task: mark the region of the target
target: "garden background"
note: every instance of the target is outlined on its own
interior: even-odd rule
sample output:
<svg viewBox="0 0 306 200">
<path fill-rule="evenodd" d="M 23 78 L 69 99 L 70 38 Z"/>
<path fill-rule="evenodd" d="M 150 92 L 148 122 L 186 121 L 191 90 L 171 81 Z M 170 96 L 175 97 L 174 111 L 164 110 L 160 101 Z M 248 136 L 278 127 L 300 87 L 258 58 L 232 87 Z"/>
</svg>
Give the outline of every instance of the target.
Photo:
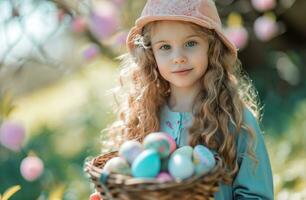
<svg viewBox="0 0 306 200">
<path fill-rule="evenodd" d="M 113 109 L 114 99 L 109 90 L 118 85 L 119 64 L 116 57 L 126 51 L 124 44 L 127 32 L 139 15 L 145 1 L 140 0 L 0 0 L 0 166 L 0 195 L 10 190 L 12 196 L 6 193 L 12 200 L 25 199 L 29 200 L 40 199 L 63 200 L 87 199 L 94 190 L 83 170 L 83 165 L 86 158 L 97 155 L 107 150 L 102 145 L 104 134 L 100 132 L 115 119 Z M 261 124 L 271 160 L 274 175 L 275 199 L 306 199 L 306 177 L 305 173 L 306 159 L 306 82 L 305 78 L 306 68 L 306 0 L 216 0 L 226 33 L 239 49 L 239 56 L 244 68 L 256 87 L 262 104 L 262 117 Z M 31 173 L 30 169 L 34 169 L 35 173 Z"/>
</svg>

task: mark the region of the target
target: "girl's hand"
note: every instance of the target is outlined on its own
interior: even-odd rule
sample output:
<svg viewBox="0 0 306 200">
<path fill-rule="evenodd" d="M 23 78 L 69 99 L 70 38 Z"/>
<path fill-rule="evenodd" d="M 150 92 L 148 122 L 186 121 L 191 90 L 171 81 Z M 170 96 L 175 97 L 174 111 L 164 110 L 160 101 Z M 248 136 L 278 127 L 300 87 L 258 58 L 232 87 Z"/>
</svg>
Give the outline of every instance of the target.
<svg viewBox="0 0 306 200">
<path fill-rule="evenodd" d="M 91 194 L 89 200 L 103 200 L 99 193 L 98 192 L 94 192 L 96 193 Z"/>
</svg>

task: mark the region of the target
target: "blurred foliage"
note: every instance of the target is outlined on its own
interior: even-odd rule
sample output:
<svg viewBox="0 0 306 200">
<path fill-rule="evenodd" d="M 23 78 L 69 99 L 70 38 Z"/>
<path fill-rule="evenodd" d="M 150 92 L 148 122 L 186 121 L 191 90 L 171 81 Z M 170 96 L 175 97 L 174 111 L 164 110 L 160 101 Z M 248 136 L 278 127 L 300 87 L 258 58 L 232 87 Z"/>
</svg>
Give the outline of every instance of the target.
<svg viewBox="0 0 306 200">
<path fill-rule="evenodd" d="M 61 123 L 56 126 L 41 125 L 35 132 L 31 133 L 31 137 L 24 147 L 21 153 L 12 152 L 0 145 L 0 163 L 5 163 L 0 165 L 0 192 L 17 183 L 21 186 L 21 190 L 11 199 L 50 199 L 54 192 L 58 191 L 62 187 L 62 194 L 57 194 L 62 197 L 58 199 L 88 199 L 90 189 L 89 179 L 85 175 L 83 171 L 83 162 L 91 155 L 98 155 L 101 147 L 100 143 L 99 134 L 102 128 L 113 118 L 105 113 L 109 113 L 109 108 L 103 106 L 93 93 L 90 99 L 84 106 L 67 117 Z M 32 182 L 28 182 L 20 175 L 19 166 L 21 161 L 29 152 L 33 152 L 41 158 L 45 166 L 45 170 L 42 177 Z"/>
<path fill-rule="evenodd" d="M 50 84 L 60 83 L 66 76 L 78 73 L 82 75 L 88 68 L 92 68 L 94 60 L 112 60 L 125 51 L 124 43 L 127 32 L 139 14 L 146 0 L 85 0 L 79 1 L 39 0 L 1 0 L 0 5 L 0 44 L 4 47 L 0 49 L 0 123 L 6 120 L 15 119 L 9 113 L 20 112 L 14 106 L 13 102 L 24 96 L 30 96 L 40 89 L 43 90 Z M 306 69 L 306 20 L 306 0 L 266 0 L 275 3 L 273 7 L 256 9 L 254 5 L 255 0 L 215 0 L 226 29 L 239 24 L 238 31 L 245 30 L 247 34 L 237 40 L 242 45 L 239 51 L 239 56 L 244 68 L 251 78 L 258 91 L 263 107 L 263 118 L 262 122 L 274 172 L 276 199 L 306 199 L 306 179 L 303 168 L 306 164 L 305 142 L 306 131 L 306 83 L 305 79 Z M 0 144 L 0 195 L 13 185 L 20 185 L 21 189 L 10 199 L 87 199 L 93 188 L 83 170 L 83 164 L 87 157 L 100 154 L 102 145 L 99 140 L 105 136 L 99 132 L 114 119 L 114 112 L 109 105 L 109 98 L 101 97 L 98 90 L 102 90 L 100 83 L 88 89 L 86 101 L 71 110 L 65 111 L 69 114 L 59 116 L 56 124 L 38 121 L 35 129 L 29 129 L 26 140 L 21 152 L 13 152 Z M 42 177 L 29 183 L 20 175 L 20 163 L 28 154 L 36 154 L 43 162 L 45 167 Z M 264 16 L 273 16 L 279 30 L 269 40 L 263 41 L 256 32 L 255 21 Z M 102 70 L 110 70 L 113 74 L 117 74 L 116 62 L 98 64 Z M 63 97 L 62 102 L 75 102 L 79 97 L 71 94 L 78 91 L 70 91 Z M 42 101 L 43 106 L 38 102 L 35 108 L 55 109 Z M 113 84 L 112 76 L 98 80 Z M 102 77 L 92 76 L 91 79 L 98 79 Z M 92 73 L 104 73 L 99 70 Z M 31 116 L 19 115 L 26 118 Z"/>
</svg>

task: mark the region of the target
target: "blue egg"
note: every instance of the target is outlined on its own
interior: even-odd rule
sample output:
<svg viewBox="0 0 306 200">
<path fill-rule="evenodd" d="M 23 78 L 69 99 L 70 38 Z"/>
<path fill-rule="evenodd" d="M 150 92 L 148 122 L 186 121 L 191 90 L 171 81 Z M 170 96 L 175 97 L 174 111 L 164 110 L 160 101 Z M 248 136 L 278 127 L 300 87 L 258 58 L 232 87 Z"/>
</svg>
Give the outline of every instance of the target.
<svg viewBox="0 0 306 200">
<path fill-rule="evenodd" d="M 196 145 L 193 152 L 193 162 L 195 166 L 195 171 L 197 175 L 199 175 L 207 173 L 213 169 L 216 163 L 216 161 L 212 152 L 206 147 L 202 145 Z"/>
<path fill-rule="evenodd" d="M 188 178 L 192 176 L 194 172 L 194 166 L 191 159 L 185 155 L 179 154 L 175 154 L 170 157 L 168 166 L 168 170 L 172 177 L 173 177 L 176 179 L 184 179 Z"/>
<path fill-rule="evenodd" d="M 152 178 L 157 176 L 159 172 L 161 167 L 161 163 L 160 159 L 159 154 L 156 150 L 150 149 L 146 149 L 148 150 L 145 150 L 138 156 L 137 157 L 132 164 L 132 174 L 134 177 L 143 178 Z"/>
</svg>

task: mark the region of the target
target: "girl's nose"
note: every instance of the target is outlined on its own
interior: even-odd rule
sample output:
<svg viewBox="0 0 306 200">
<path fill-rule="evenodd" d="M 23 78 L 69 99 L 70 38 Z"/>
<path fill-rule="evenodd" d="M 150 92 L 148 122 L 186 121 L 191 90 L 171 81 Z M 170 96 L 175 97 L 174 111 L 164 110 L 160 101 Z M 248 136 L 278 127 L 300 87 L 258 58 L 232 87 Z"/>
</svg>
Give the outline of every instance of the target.
<svg viewBox="0 0 306 200">
<path fill-rule="evenodd" d="M 179 50 L 177 51 L 175 51 L 173 57 L 173 63 L 176 64 L 186 63 L 187 59 L 185 55 Z"/>
</svg>

